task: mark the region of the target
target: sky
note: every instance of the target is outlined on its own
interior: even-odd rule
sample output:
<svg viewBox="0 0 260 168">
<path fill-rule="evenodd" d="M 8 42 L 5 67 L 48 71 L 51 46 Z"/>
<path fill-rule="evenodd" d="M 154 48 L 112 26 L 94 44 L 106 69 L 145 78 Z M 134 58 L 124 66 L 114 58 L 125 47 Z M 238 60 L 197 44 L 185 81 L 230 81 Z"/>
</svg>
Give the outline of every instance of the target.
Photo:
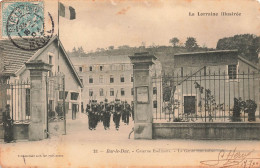
<svg viewBox="0 0 260 168">
<path fill-rule="evenodd" d="M 71 20 L 61 17 L 59 21 L 60 38 L 66 50 L 72 50 L 72 48 L 82 46 L 86 52 L 94 51 L 98 48 L 107 48 L 110 46 L 115 46 L 115 48 L 122 45 L 139 46 L 144 42 L 146 46 L 155 45 L 170 45 L 169 40 L 174 37 L 179 38 L 181 43 L 185 43 L 187 37 L 195 37 L 199 45 L 215 48 L 217 43 L 218 39 L 235 35 L 247 33 L 260 35 L 260 3 L 255 0 L 164 0 L 76 0 L 59 0 L 66 6 L 71 6 L 75 8 L 76 12 L 76 20 Z M 45 17 L 49 11 L 54 19 L 55 35 L 58 31 L 58 10 L 58 1 L 45 0 Z M 242 16 L 219 16 L 220 12 L 239 12 Z M 218 12 L 218 16 L 198 16 L 198 12 L 203 13 Z M 189 16 L 190 12 L 195 14 L 195 16 Z"/>
</svg>

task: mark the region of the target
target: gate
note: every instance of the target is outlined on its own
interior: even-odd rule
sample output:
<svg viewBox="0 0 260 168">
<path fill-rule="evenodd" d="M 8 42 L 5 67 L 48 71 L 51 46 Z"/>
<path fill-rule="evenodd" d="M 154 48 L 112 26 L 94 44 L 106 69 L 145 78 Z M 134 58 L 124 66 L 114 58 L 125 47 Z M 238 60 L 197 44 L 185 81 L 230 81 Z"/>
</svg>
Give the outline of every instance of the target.
<svg viewBox="0 0 260 168">
<path fill-rule="evenodd" d="M 66 134 L 66 123 L 65 102 L 66 96 L 65 89 L 65 76 L 60 73 L 53 76 L 51 76 L 47 77 L 46 82 L 46 87 L 47 117 L 47 127 L 48 137 Z"/>
</svg>

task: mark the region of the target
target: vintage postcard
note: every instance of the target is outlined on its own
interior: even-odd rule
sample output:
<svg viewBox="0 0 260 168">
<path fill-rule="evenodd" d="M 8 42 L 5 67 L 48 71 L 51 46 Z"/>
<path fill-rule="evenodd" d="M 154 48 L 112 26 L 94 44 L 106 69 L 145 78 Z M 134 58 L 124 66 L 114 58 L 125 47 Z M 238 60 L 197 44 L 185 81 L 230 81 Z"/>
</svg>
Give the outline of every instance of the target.
<svg viewBox="0 0 260 168">
<path fill-rule="evenodd" d="M 260 162 L 260 0 L 254 0 L 48 0 L 0 0 L 0 168 L 38 167 L 42 168 L 87 167 L 101 168 L 146 167 L 206 167 L 229 168 L 260 168 Z"/>
</svg>

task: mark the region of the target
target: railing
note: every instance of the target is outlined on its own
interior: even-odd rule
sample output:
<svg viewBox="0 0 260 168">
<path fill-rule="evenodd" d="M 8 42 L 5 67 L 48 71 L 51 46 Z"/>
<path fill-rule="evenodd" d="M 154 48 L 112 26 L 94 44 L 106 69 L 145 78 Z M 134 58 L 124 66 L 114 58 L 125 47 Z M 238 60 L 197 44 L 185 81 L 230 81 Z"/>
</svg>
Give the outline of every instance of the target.
<svg viewBox="0 0 260 168">
<path fill-rule="evenodd" d="M 196 71 L 183 74 L 184 73 L 174 73 L 170 75 L 164 75 L 159 78 L 153 78 L 153 86 L 161 86 L 158 93 L 156 93 L 157 107 L 154 107 L 153 114 L 154 122 L 245 122 L 260 121 L 259 116 L 259 72 L 238 72 L 232 73 L 221 70 L 215 71 L 206 70 L 206 66 Z"/>
<path fill-rule="evenodd" d="M 19 81 L 17 80 L 13 82 L 11 82 L 8 80 L 4 82 L 2 81 L 0 82 L 1 94 L 1 101 L 5 101 L 5 102 L 1 104 L 6 104 L 6 108 L 5 109 L 8 114 L 9 112 L 10 117 L 14 120 L 14 124 L 29 123 L 30 117 L 30 83 L 27 79 L 27 81 Z"/>
</svg>

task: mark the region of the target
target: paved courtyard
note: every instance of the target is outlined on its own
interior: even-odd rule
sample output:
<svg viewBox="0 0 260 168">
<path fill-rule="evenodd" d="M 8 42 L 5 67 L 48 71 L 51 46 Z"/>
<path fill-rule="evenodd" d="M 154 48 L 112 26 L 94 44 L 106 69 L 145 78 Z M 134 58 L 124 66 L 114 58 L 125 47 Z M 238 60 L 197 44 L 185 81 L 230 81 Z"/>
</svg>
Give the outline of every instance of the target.
<svg viewBox="0 0 260 168">
<path fill-rule="evenodd" d="M 113 123 L 111 123 L 111 129 L 105 131 L 100 122 L 95 132 L 88 129 L 87 117 L 83 114 L 79 119 L 67 121 L 67 135 L 56 136 L 40 141 L 33 142 L 29 141 L 19 141 L 15 143 L 6 144 L 2 142 L 0 144 L 0 165 L 3 167 L 30 167 L 34 166 L 41 167 L 104 167 L 137 167 L 141 166 L 152 167 L 166 166 L 167 167 L 220 167 L 225 165 L 227 167 L 260 167 L 260 141 L 216 141 L 182 140 L 133 140 L 133 133 L 130 139 L 127 138 L 132 129 L 133 125 L 132 121 L 127 125 L 121 124 L 119 131 L 115 130 Z"/>
</svg>

